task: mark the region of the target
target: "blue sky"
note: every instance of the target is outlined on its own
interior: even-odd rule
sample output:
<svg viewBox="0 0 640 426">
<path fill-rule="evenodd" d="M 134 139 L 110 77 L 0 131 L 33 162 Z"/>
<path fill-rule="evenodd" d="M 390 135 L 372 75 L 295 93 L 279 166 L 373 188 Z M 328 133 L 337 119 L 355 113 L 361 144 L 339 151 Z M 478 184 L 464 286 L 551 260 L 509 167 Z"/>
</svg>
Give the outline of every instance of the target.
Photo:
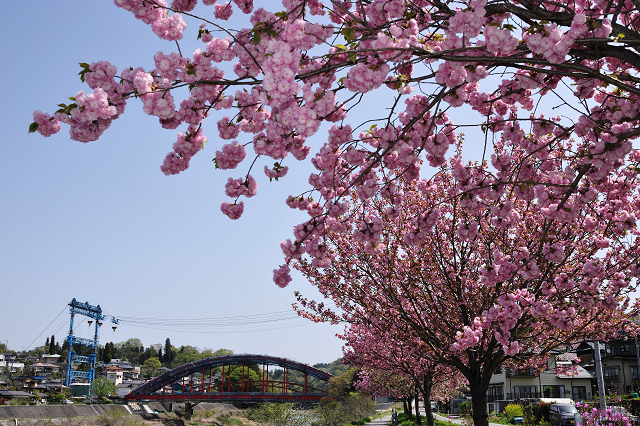
<svg viewBox="0 0 640 426">
<path fill-rule="evenodd" d="M 190 169 L 177 176 L 167 177 L 158 169 L 175 139 L 176 131 L 162 130 L 154 117 L 145 116 L 137 99 L 129 102 L 126 113 L 97 141 L 86 144 L 70 141 L 66 125 L 60 133 L 49 138 L 27 133 L 34 109 L 52 113 L 58 104 L 88 87 L 80 82 L 78 63 L 108 60 L 120 70 L 127 66 L 153 68 L 153 54 L 159 50 L 169 53 L 176 45 L 159 40 L 146 25 L 109 1 L 91 2 L 80 0 L 59 2 L 39 1 L 5 4 L 5 22 L 1 29 L 4 48 L 2 120 L 4 161 L 0 167 L 0 302 L 0 340 L 14 350 L 41 345 L 52 333 L 61 342 L 68 331 L 68 303 L 74 298 L 100 306 L 115 317 L 203 319 L 285 312 L 276 316 L 291 319 L 247 325 L 171 330 L 164 322 L 142 329 L 140 321 L 123 322 L 116 332 L 103 326 L 101 343 L 139 337 L 145 345 L 163 342 L 168 336 L 174 344 L 216 349 L 223 347 L 242 353 L 260 353 L 291 358 L 306 363 L 329 362 L 341 356 L 341 341 L 335 336 L 343 327 L 313 324 L 290 313 L 296 289 L 313 298 L 315 291 L 300 275 L 284 290 L 272 284 L 272 270 L 283 262 L 278 243 L 291 236 L 291 227 L 306 217 L 285 207 L 285 196 L 306 190 L 310 164 L 292 164 L 295 170 L 279 182 L 269 183 L 260 170 L 258 195 L 245 201 L 245 213 L 239 221 L 231 221 L 219 212 L 227 177 L 240 177 L 245 170 L 216 171 L 211 161 L 220 145 L 216 139 L 215 117 L 210 118 L 207 133 L 211 142 L 192 161 Z M 197 23 L 189 22 L 182 53 L 189 56 L 196 46 Z M 89 338 L 90 331 L 87 323 L 78 325 L 76 334 Z M 324 131 L 312 141 L 315 150 L 323 140 Z M 246 317 L 228 320 L 232 324 L 246 323 Z"/>
</svg>

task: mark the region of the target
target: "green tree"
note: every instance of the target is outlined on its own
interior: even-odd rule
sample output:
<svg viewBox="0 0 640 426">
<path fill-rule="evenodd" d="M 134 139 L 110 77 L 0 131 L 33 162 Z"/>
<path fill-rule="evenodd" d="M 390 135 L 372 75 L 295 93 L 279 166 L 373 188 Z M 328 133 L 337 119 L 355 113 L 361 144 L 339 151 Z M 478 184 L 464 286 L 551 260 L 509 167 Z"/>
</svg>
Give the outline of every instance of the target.
<svg viewBox="0 0 640 426">
<path fill-rule="evenodd" d="M 165 342 L 164 350 L 164 354 L 163 361 L 166 366 L 170 367 L 176 355 L 176 351 L 174 347 L 173 347 L 169 338 L 167 338 Z"/>
<path fill-rule="evenodd" d="M 120 357 L 124 359 L 129 361 L 134 364 L 140 364 L 145 360 L 141 359 L 144 357 L 144 346 L 140 339 L 136 338 L 131 338 L 122 343 L 117 344 L 120 350 Z"/>
<path fill-rule="evenodd" d="M 111 361 L 112 357 L 112 352 L 113 344 L 112 342 L 108 342 L 107 344 L 106 342 L 103 352 L 102 361 L 106 364 L 107 364 Z"/>
<path fill-rule="evenodd" d="M 23 368 L 21 369 L 20 374 L 20 375 L 25 376 L 32 376 L 33 374 L 33 369 L 30 363 L 25 363 Z"/>
<path fill-rule="evenodd" d="M 231 392 L 241 392 L 242 390 L 246 391 L 255 392 L 261 390 L 262 382 L 262 371 L 259 366 L 254 364 L 255 365 L 247 365 L 243 367 L 242 365 L 234 366 L 229 369 L 225 370 L 225 374 L 224 383 L 226 392 L 229 381 L 231 382 Z"/>
<path fill-rule="evenodd" d="M 348 365 L 343 363 L 343 358 L 339 358 L 330 363 L 320 363 L 313 366 L 314 367 L 322 370 L 328 372 L 334 376 L 338 376 L 349 371 L 352 368 Z"/>
<path fill-rule="evenodd" d="M 105 378 L 96 378 L 92 383 L 92 396 L 100 398 L 108 397 L 112 395 L 117 395 L 117 389 L 115 385 Z"/>
<path fill-rule="evenodd" d="M 54 393 L 51 397 L 50 402 L 54 404 L 59 404 L 66 399 L 65 395 L 61 393 Z"/>
<path fill-rule="evenodd" d="M 330 396 L 340 399 L 344 399 L 356 391 L 355 387 L 355 383 L 358 379 L 359 368 L 352 368 L 345 373 L 332 377 L 327 383 L 327 391 Z"/>
<path fill-rule="evenodd" d="M 55 335 L 52 335 L 50 340 L 49 341 L 48 350 L 49 350 L 48 354 L 52 355 L 56 353 L 56 346 Z"/>
<path fill-rule="evenodd" d="M 155 372 L 162 367 L 161 363 L 157 357 L 150 357 L 152 358 L 148 358 L 144 363 L 143 366 L 148 375 L 152 377 L 155 376 Z"/>
</svg>

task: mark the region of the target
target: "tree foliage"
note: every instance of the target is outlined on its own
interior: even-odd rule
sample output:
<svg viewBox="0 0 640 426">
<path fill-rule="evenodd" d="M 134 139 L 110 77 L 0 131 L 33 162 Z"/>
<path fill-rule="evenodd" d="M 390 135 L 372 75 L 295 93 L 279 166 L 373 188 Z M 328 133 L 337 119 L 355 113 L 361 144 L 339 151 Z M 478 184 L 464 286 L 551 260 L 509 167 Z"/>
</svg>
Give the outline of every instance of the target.
<svg viewBox="0 0 640 426">
<path fill-rule="evenodd" d="M 157 357 L 151 357 L 146 360 L 143 365 L 146 371 L 151 377 L 155 376 L 155 373 L 162 367 L 161 363 Z"/>
<path fill-rule="evenodd" d="M 117 390 L 116 386 L 107 379 L 103 377 L 99 377 L 94 380 L 91 385 L 92 395 L 101 398 L 112 396 L 117 394 Z"/>
</svg>

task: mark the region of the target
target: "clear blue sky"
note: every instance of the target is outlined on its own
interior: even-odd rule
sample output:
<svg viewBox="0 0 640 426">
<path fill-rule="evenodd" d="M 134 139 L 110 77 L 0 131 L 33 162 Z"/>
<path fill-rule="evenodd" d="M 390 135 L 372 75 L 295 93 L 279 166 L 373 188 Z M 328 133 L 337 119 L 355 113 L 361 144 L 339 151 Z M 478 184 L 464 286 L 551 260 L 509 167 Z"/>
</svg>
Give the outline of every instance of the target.
<svg viewBox="0 0 640 426">
<path fill-rule="evenodd" d="M 109 1 L 67 0 L 63 2 L 39 1 L 7 3 L 4 8 L 5 20 L 2 26 L 3 58 L 2 146 L 3 160 L 0 169 L 0 340 L 14 350 L 41 345 L 52 333 L 61 342 L 67 333 L 68 304 L 73 298 L 102 306 L 110 315 L 128 317 L 198 319 L 242 316 L 290 311 L 295 289 L 315 297 L 314 289 L 299 275 L 285 290 L 272 284 L 272 270 L 283 262 L 278 243 L 291 236 L 291 226 L 306 219 L 303 214 L 290 211 L 284 203 L 286 196 L 306 190 L 310 164 L 295 164 L 297 171 L 280 182 L 269 183 L 258 167 L 259 195 L 246 201 L 244 218 L 233 222 L 220 213 L 219 204 L 226 199 L 223 186 L 229 176 L 240 177 L 244 169 L 230 172 L 215 170 L 211 161 L 220 145 L 215 131 L 215 117 L 210 119 L 206 133 L 211 141 L 192 161 L 191 169 L 177 176 L 165 177 L 159 168 L 174 140 L 176 131 L 162 130 L 154 117 L 145 116 L 137 99 L 129 102 L 126 113 L 96 142 L 83 144 L 69 140 L 67 126 L 51 138 L 26 133 L 35 109 L 53 113 L 57 105 L 81 90 L 92 90 L 78 80 L 79 63 L 108 60 L 120 70 L 127 66 L 153 68 L 152 56 L 157 51 L 171 52 L 176 45 L 157 39 L 149 27 Z M 119 342 L 137 336 L 146 345 L 163 342 L 168 336 L 174 345 L 192 345 L 201 348 L 227 348 L 239 353 L 261 353 L 291 358 L 306 363 L 329 362 L 341 356 L 341 341 L 335 336 L 343 327 L 314 324 L 298 317 L 282 321 L 183 330 L 171 329 L 163 322 L 144 329 L 125 322 L 115 332 L 104 326 L 99 340 Z M 182 52 L 189 57 L 196 46 L 197 24 L 190 22 Z M 77 335 L 90 337 L 87 323 L 78 326 Z M 323 142 L 324 131 L 314 140 L 314 150 Z M 234 319 L 230 324 L 247 323 L 246 319 Z"/>
</svg>

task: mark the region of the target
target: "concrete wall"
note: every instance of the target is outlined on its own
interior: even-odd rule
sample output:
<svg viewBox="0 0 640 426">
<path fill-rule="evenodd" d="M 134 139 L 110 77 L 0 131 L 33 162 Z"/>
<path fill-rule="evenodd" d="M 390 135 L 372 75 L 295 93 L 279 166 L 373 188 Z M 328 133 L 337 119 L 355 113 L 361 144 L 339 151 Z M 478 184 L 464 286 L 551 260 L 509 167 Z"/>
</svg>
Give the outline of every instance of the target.
<svg viewBox="0 0 640 426">
<path fill-rule="evenodd" d="M 33 419 L 44 418 L 59 418 L 88 417 L 99 416 L 115 410 L 120 411 L 125 414 L 129 414 L 123 406 L 115 405 L 47 405 L 43 406 L 0 406 L 0 419 L 12 419 L 16 418 L 20 419 L 29 418 Z"/>
</svg>

